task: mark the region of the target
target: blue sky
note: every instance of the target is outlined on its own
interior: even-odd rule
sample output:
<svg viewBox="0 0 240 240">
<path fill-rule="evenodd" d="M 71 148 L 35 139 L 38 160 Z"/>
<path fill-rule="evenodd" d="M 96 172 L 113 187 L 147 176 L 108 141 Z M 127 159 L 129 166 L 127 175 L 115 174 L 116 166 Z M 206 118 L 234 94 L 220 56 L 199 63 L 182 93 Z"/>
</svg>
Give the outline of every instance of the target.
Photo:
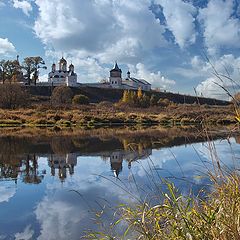
<svg viewBox="0 0 240 240">
<path fill-rule="evenodd" d="M 108 77 L 111 67 L 116 59 L 125 74 L 129 68 L 133 76 L 143 78 L 152 83 L 153 87 L 158 87 L 175 92 L 194 94 L 194 88 L 201 95 L 219 98 L 225 98 L 221 88 L 217 87 L 215 82 L 232 89 L 232 83 L 226 79 L 218 80 L 213 75 L 212 64 L 221 74 L 229 74 L 235 81 L 239 81 L 240 57 L 240 0 L 139 0 L 133 1 L 123 0 L 0 0 L 0 59 L 12 58 L 19 54 L 21 59 L 27 56 L 41 55 L 50 69 L 52 61 L 57 62 L 62 55 L 75 65 L 79 82 L 95 82 Z M 41 71 L 42 79 L 46 78 L 47 71 Z M 206 60 L 205 56 L 209 57 L 211 64 Z"/>
</svg>

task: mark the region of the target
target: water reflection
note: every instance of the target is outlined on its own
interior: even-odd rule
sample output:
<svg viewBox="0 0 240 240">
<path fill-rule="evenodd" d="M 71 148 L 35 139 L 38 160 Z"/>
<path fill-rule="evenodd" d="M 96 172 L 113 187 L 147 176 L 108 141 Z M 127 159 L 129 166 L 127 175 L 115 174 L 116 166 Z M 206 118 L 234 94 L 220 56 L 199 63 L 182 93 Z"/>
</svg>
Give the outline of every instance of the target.
<svg viewBox="0 0 240 240">
<path fill-rule="evenodd" d="M 119 189 L 115 184 L 125 183 L 132 195 L 145 194 L 154 187 L 153 182 L 149 182 L 149 172 L 164 177 L 175 176 L 173 180 L 184 192 L 188 188 L 200 189 L 205 181 L 201 179 L 196 179 L 201 162 L 195 152 L 196 149 L 203 161 L 208 161 L 207 152 L 202 144 L 206 139 L 194 131 L 174 129 L 150 130 L 135 131 L 128 133 L 114 130 L 107 134 L 105 130 L 100 134 L 96 132 L 86 134 L 66 136 L 6 136 L 0 137 L 0 143 L 2 147 L 0 151 L 0 239 L 79 239 L 85 229 L 92 227 L 92 221 L 94 210 L 114 206 L 125 201 L 135 201 L 123 189 Z M 231 158 L 227 145 L 227 141 L 216 141 L 219 147 L 219 151 L 226 161 Z M 106 218 L 111 220 L 112 211 L 105 211 Z M 153 180 L 158 181 L 158 177 L 153 175 Z M 216 139 L 221 139 L 219 135 L 215 135 Z M 154 164 L 154 173 L 150 164 Z M 110 181 L 99 176 L 112 179 Z M 194 148 L 189 144 L 194 142 Z M 184 181 L 178 180 L 184 177 Z M 71 191 L 76 190 L 79 194 Z M 236 137 L 236 142 L 240 139 Z"/>
<path fill-rule="evenodd" d="M 109 163 L 109 167 L 113 172 L 115 177 L 118 177 L 122 170 L 123 166 L 123 161 L 126 161 L 130 170 L 132 162 L 142 159 L 148 158 L 152 153 L 152 149 L 144 149 L 138 146 L 138 150 L 131 149 L 133 150 L 126 150 L 104 151 L 104 152 L 88 154 L 75 153 L 59 154 L 30 154 L 19 156 L 18 163 L 15 158 L 14 164 L 2 161 L 0 165 L 0 179 L 3 181 L 15 181 L 17 184 L 18 179 L 22 179 L 23 182 L 27 184 L 40 184 L 42 181 L 46 173 L 45 169 L 38 171 L 38 163 L 39 159 L 46 158 L 50 169 L 51 176 L 57 176 L 61 182 L 64 182 L 67 177 L 74 175 L 74 168 L 76 167 L 81 156 L 91 156 L 100 157 L 104 161 Z"/>
</svg>

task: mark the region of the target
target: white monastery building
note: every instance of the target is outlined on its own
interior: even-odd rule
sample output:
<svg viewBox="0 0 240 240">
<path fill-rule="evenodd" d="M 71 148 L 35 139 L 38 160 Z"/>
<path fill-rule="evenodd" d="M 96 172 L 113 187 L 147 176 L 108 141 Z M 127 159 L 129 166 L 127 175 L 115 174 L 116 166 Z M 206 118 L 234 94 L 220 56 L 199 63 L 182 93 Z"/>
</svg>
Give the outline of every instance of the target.
<svg viewBox="0 0 240 240">
<path fill-rule="evenodd" d="M 58 86 L 65 85 L 71 87 L 75 87 L 78 85 L 77 80 L 77 75 L 74 71 L 74 66 L 71 62 L 67 71 L 67 61 L 62 57 L 59 62 L 59 69 L 56 68 L 56 64 L 54 62 L 52 65 L 52 70 L 48 75 L 48 83 L 49 85 Z"/>
<path fill-rule="evenodd" d="M 127 72 L 127 76 L 124 80 L 122 77 L 122 70 L 118 66 L 116 61 L 114 68 L 110 72 L 110 76 L 108 81 L 99 83 L 81 83 L 81 84 L 77 82 L 77 75 L 74 71 L 74 66 L 71 62 L 67 70 L 67 61 L 62 57 L 59 62 L 59 67 L 57 70 L 56 64 L 53 62 L 51 71 L 48 75 L 48 82 L 39 82 L 38 85 L 53 86 L 61 86 L 63 85 L 71 87 L 85 87 L 83 86 L 102 88 L 108 88 L 134 90 L 138 90 L 140 87 L 144 91 L 151 91 L 151 84 L 144 80 L 131 77 L 130 71 Z"/>
</svg>

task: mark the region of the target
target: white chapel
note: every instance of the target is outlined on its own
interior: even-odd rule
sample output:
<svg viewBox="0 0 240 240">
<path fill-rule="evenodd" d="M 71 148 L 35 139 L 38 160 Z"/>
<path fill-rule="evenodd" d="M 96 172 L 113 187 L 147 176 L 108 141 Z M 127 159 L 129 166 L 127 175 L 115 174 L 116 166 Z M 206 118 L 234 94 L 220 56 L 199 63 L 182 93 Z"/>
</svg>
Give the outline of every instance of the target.
<svg viewBox="0 0 240 240">
<path fill-rule="evenodd" d="M 67 70 L 67 61 L 62 57 L 59 62 L 59 69 L 56 68 L 56 64 L 54 62 L 52 65 L 52 70 L 48 75 L 48 84 L 52 85 L 53 86 L 58 86 L 65 85 L 70 87 L 74 87 L 78 85 L 77 80 L 77 75 L 74 71 L 74 66 L 71 62 Z"/>
</svg>

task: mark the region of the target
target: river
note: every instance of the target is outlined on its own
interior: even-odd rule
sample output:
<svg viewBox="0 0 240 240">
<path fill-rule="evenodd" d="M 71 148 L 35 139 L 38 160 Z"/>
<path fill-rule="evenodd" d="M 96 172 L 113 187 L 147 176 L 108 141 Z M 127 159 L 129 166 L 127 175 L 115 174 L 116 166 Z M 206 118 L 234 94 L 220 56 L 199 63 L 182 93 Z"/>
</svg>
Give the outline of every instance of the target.
<svg viewBox="0 0 240 240">
<path fill-rule="evenodd" d="M 38 130 L 18 129 L 0 131 L 0 239 L 22 239 L 26 240 L 35 239 L 49 240 L 58 239 L 79 239 L 86 230 L 99 228 L 94 222 L 96 211 L 104 210 L 101 225 L 107 227 L 112 220 L 112 215 L 114 211 L 114 207 L 122 203 L 133 203 L 159 191 L 158 187 L 163 179 L 173 182 L 182 193 L 187 195 L 189 191 L 197 193 L 203 187 L 210 183 L 207 174 L 208 169 L 213 171 L 212 160 L 210 156 L 209 148 L 215 147 L 219 161 L 224 168 L 239 168 L 240 142 L 237 134 L 230 136 L 215 130 L 211 135 L 211 141 L 207 141 L 207 137 L 197 128 L 176 128 L 172 129 L 155 127 L 142 129 L 133 128 L 86 130 L 67 130 L 63 132 L 59 129 L 51 131 L 39 129 Z"/>
</svg>

